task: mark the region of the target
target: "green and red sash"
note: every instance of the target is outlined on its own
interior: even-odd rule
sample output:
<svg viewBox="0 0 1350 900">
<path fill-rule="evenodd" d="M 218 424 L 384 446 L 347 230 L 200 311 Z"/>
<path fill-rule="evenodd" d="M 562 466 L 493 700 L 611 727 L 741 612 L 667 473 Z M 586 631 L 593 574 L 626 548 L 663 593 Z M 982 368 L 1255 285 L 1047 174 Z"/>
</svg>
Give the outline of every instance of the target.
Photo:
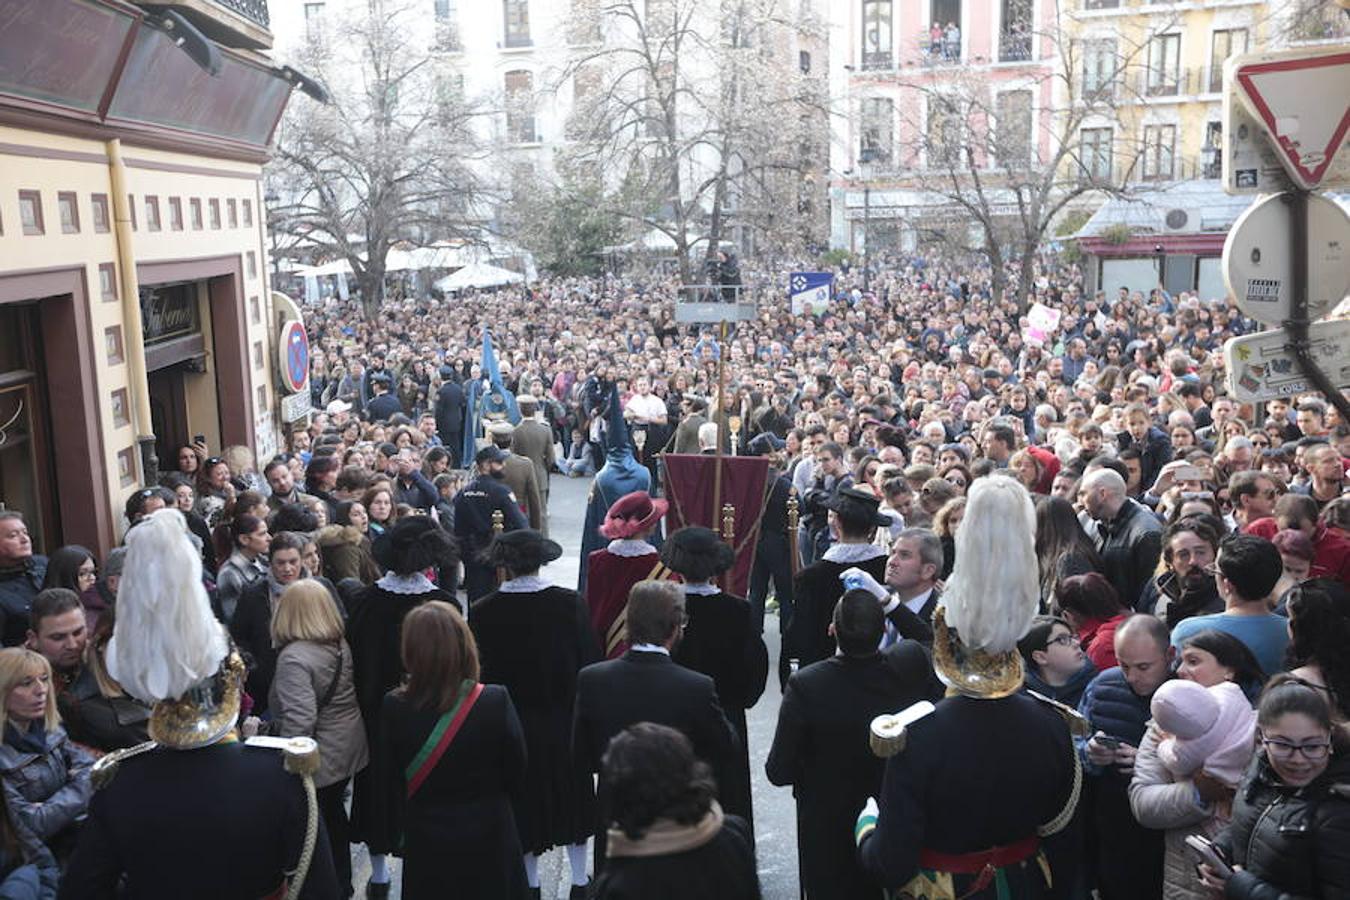
<svg viewBox="0 0 1350 900">
<path fill-rule="evenodd" d="M 483 690 L 483 685 L 470 679 L 465 679 L 461 685 L 453 705 L 439 719 L 424 744 L 405 770 L 407 785 L 406 796 L 410 800 L 426 780 L 454 739 Z"/>
</svg>

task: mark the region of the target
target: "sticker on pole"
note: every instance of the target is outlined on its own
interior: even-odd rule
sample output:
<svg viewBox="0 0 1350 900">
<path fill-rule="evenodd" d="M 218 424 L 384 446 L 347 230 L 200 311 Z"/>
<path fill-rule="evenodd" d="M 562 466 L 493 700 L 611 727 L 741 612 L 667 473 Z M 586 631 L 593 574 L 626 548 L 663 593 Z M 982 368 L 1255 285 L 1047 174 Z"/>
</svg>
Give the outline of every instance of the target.
<svg viewBox="0 0 1350 900">
<path fill-rule="evenodd" d="M 1223 351 L 1227 391 L 1241 404 L 1295 395 L 1318 390 L 1312 379 L 1308 377 L 1289 346 L 1290 335 L 1283 329 L 1231 338 L 1225 343 Z M 1350 320 L 1331 320 L 1312 324 L 1309 329 L 1310 352 L 1314 361 L 1336 388 L 1350 387 L 1350 356 L 1343 351 L 1350 343 Z"/>
<path fill-rule="evenodd" d="M 1266 324 L 1280 324 L 1292 317 L 1293 233 L 1292 207 L 1285 193 L 1260 198 L 1237 218 L 1225 241 L 1222 259 L 1223 274 L 1228 291 L 1244 313 Z M 1350 217 L 1337 203 L 1318 194 L 1307 197 L 1308 240 L 1307 317 L 1314 320 L 1327 315 L 1350 290 Z"/>
<path fill-rule="evenodd" d="M 1332 187 L 1345 182 L 1326 179 L 1334 167 L 1340 179 L 1344 174 L 1337 160 L 1350 130 L 1350 50 L 1340 47 L 1311 51 L 1304 49 L 1240 55 L 1225 63 L 1225 83 L 1229 91 L 1236 91 L 1271 139 L 1272 146 L 1292 180 L 1302 188 Z"/>
</svg>

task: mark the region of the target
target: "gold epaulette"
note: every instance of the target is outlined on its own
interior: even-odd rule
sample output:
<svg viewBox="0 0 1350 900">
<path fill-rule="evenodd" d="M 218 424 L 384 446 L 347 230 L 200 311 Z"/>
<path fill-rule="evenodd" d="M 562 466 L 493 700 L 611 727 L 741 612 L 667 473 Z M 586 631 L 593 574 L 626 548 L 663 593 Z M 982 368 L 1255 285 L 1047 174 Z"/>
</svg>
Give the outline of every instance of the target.
<svg viewBox="0 0 1350 900">
<path fill-rule="evenodd" d="M 96 760 L 91 769 L 91 782 L 94 789 L 99 790 L 110 784 L 115 777 L 122 761 L 148 752 L 155 749 L 160 745 L 154 741 L 147 741 L 131 747 L 115 750 L 108 753 Z"/>
</svg>

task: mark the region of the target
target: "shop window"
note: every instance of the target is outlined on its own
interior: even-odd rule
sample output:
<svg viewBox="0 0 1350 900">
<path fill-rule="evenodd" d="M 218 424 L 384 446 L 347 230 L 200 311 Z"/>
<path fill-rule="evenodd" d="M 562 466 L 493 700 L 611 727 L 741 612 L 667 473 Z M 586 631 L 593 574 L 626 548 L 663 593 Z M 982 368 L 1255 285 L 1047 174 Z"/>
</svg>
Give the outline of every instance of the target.
<svg viewBox="0 0 1350 900">
<path fill-rule="evenodd" d="M 121 326 L 112 326 L 105 329 L 104 333 L 107 361 L 109 366 L 121 365 L 125 360 L 123 336 Z"/>
<path fill-rule="evenodd" d="M 102 302 L 116 302 L 119 298 L 115 263 L 110 262 L 98 265 L 99 285 Z"/>
<path fill-rule="evenodd" d="M 45 231 L 42 210 L 40 192 L 33 190 L 20 190 L 19 194 L 20 218 L 23 234 L 33 236 L 43 235 Z"/>
<path fill-rule="evenodd" d="M 58 210 L 62 232 L 66 234 L 78 234 L 80 230 L 77 193 L 68 191 L 58 192 Z"/>
<path fill-rule="evenodd" d="M 106 194 L 96 193 L 91 195 L 91 205 L 92 219 L 95 232 L 106 233 L 110 231 L 110 221 L 109 202 Z"/>
<path fill-rule="evenodd" d="M 119 388 L 111 393 L 111 407 L 113 424 L 115 428 L 122 428 L 130 425 L 130 414 L 128 392 L 126 388 Z"/>
<path fill-rule="evenodd" d="M 220 201 L 217 199 L 209 199 L 209 221 L 211 230 L 219 230 L 221 227 L 221 216 Z"/>
<path fill-rule="evenodd" d="M 158 196 L 147 195 L 145 199 L 146 210 L 147 228 L 149 231 L 156 232 L 161 230 L 160 214 Z"/>
<path fill-rule="evenodd" d="M 179 231 L 183 230 L 183 215 L 181 198 L 177 197 L 169 197 L 169 206 L 170 228 L 174 231 Z"/>
<path fill-rule="evenodd" d="M 193 230 L 202 230 L 203 226 L 203 218 L 201 200 L 198 198 L 190 198 L 190 208 L 191 226 Z"/>
</svg>

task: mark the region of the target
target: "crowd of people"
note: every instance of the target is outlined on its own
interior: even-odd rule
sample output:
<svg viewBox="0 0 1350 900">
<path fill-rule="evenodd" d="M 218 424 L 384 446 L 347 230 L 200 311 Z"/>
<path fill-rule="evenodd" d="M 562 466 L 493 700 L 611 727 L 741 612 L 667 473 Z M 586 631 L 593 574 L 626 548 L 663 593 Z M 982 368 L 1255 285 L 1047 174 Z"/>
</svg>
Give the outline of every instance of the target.
<svg viewBox="0 0 1350 900">
<path fill-rule="evenodd" d="M 998 297 L 979 263 L 938 255 L 878 261 L 872 272 L 840 271 L 828 311 L 793 313 L 777 295 L 754 291 L 761 314 L 728 334 L 675 323 L 673 283 L 623 278 L 553 280 L 488 294 L 394 302 L 376 320 L 335 299 L 309 309 L 313 413 L 275 457 L 256 461 L 247 447 L 181 446 L 162 477 L 127 499 L 124 543 L 103 559 L 76 545 L 35 553 L 20 511 L 0 511 L 0 682 L 8 717 L 0 750 L 0 897 L 183 896 L 145 885 L 114 839 L 122 809 L 90 780 L 96 759 L 156 741 L 155 710 L 178 695 L 130 690 L 112 649 L 136 639 L 123 611 L 136 541 L 170 516 L 182 529 L 160 538 L 189 547 L 194 585 L 240 661 L 238 736 L 315 737 L 322 759 L 314 778 L 323 839 L 304 896 L 389 896 L 389 854 L 403 857 L 403 897 L 538 897 L 540 854 L 565 847 L 574 897 L 758 897 L 747 712 L 764 696 L 774 656 L 782 707 L 764 773 L 796 797 L 801 886 L 809 898 L 874 896 L 881 887 L 929 897 L 1350 897 L 1350 656 L 1350 498 L 1346 492 L 1350 424 L 1320 395 L 1241 405 L 1223 392 L 1222 342 L 1256 328 L 1229 303 L 1144 287 L 1083 294 L 1077 269 L 1041 258 L 1033 298 Z M 725 590 L 736 552 L 708 527 L 671 528 L 662 455 L 763 455 L 769 474 L 746 598 Z M 549 535 L 549 477 L 595 477 L 579 585 L 554 585 L 539 573 L 563 551 Z M 868 743 L 872 719 L 930 701 L 938 709 L 887 762 Z M 1007 588 L 1032 606 L 990 634 L 969 604 Z M 942 669 L 952 641 L 1004 663 L 969 684 Z M 1016 785 L 976 776 L 991 751 L 1026 774 Z M 1053 332 L 1033 332 L 1023 316 L 1032 301 L 1059 313 Z M 213 897 L 273 886 L 241 870 Z M 353 885 L 351 845 L 370 850 L 370 882 Z M 968 740 L 997 710 L 1008 719 L 997 740 Z"/>
</svg>

